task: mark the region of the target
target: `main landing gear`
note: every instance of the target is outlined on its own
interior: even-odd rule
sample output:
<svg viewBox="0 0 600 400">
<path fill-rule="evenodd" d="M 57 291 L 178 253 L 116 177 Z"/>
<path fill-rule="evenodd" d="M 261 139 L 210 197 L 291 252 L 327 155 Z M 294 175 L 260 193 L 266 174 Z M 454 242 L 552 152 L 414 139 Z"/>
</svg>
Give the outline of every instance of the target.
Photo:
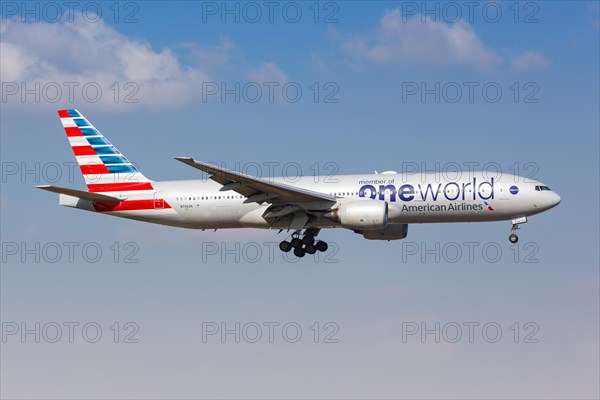
<svg viewBox="0 0 600 400">
<path fill-rule="evenodd" d="M 527 222 L 527 217 L 523 217 L 521 218 L 514 219 L 510 222 L 512 222 L 511 230 L 511 234 L 509 236 L 509 241 L 514 244 L 518 242 L 519 239 L 517 234 L 516 233 L 517 230 L 520 229 L 520 225 Z"/>
<path fill-rule="evenodd" d="M 292 238 L 289 242 L 285 240 L 279 243 L 279 247 L 281 251 L 286 252 L 293 250 L 294 255 L 301 258 L 306 254 L 315 254 L 317 251 L 324 252 L 328 250 L 328 244 L 324 241 L 319 240 L 315 242 L 315 237 L 320 230 L 311 228 L 304 231 L 302 238 L 300 231 L 297 231 L 292 234 Z"/>
</svg>

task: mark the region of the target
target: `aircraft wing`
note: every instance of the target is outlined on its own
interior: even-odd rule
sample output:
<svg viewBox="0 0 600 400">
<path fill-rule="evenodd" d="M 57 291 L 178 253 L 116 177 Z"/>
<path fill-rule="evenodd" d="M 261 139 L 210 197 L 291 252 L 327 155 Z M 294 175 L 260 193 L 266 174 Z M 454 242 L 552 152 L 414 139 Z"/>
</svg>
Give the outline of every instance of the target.
<svg viewBox="0 0 600 400">
<path fill-rule="evenodd" d="M 275 204 L 281 204 L 300 205 L 303 209 L 302 204 L 312 209 L 327 208 L 331 207 L 336 201 L 335 196 L 300 188 L 290 185 L 278 182 L 269 181 L 201 162 L 188 157 L 175 157 L 175 159 L 209 174 L 211 179 L 223 185 L 222 191 L 232 190 L 246 197 L 245 203 L 255 202 L 261 204 L 265 202 Z"/>
<path fill-rule="evenodd" d="M 79 198 L 85 200 L 96 202 L 113 203 L 118 203 L 126 199 L 124 198 L 118 198 L 111 196 L 90 192 L 73 189 L 54 186 L 48 185 L 40 185 L 35 187 L 37 188 L 60 194 L 63 194 Z"/>
</svg>

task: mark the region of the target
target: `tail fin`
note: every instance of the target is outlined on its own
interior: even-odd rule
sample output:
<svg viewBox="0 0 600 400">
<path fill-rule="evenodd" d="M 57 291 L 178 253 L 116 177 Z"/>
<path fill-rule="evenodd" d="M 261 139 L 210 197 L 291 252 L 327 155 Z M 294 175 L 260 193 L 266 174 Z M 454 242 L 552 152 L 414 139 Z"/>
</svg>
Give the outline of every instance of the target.
<svg viewBox="0 0 600 400">
<path fill-rule="evenodd" d="M 75 109 L 67 110 L 59 110 L 58 113 L 86 183 L 89 192 L 137 191 L 142 190 L 154 190 L 149 180 L 99 132 L 92 124 Z"/>
</svg>

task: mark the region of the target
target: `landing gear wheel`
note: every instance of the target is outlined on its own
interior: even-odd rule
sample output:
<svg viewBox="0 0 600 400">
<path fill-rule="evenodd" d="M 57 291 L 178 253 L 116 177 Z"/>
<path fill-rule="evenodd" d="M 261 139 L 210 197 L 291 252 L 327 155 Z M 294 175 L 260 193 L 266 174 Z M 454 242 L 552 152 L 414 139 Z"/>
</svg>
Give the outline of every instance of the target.
<svg viewBox="0 0 600 400">
<path fill-rule="evenodd" d="M 280 250 L 284 252 L 289 252 L 292 248 L 293 247 L 291 243 L 287 241 L 281 241 L 279 245 Z"/>
<path fill-rule="evenodd" d="M 316 242 L 315 246 L 317 250 L 323 252 L 327 251 L 328 247 L 328 244 L 325 242 L 320 240 Z"/>
<path fill-rule="evenodd" d="M 293 252 L 295 253 L 293 254 L 300 258 L 304 257 L 305 253 L 306 255 L 306 250 L 302 247 L 296 247 Z"/>
<path fill-rule="evenodd" d="M 307 254 L 311 254 L 312 255 L 316 253 L 317 249 L 315 245 L 313 244 L 308 244 L 305 246 L 305 250 Z"/>
<path fill-rule="evenodd" d="M 306 245 L 311 245 L 313 244 L 315 240 L 313 236 L 309 235 L 305 235 L 302 239 L 302 242 Z"/>
<path fill-rule="evenodd" d="M 303 244 L 302 240 L 296 237 L 294 237 L 291 241 L 291 246 L 295 248 L 296 249 L 301 248 Z"/>
<path fill-rule="evenodd" d="M 518 222 L 515 220 L 514 219 L 511 228 L 511 233 L 509 236 L 509 241 L 514 244 L 518 242 L 519 239 L 516 233 L 517 230 L 520 229 L 520 224 L 526 222 L 526 220 L 523 222 Z"/>
</svg>

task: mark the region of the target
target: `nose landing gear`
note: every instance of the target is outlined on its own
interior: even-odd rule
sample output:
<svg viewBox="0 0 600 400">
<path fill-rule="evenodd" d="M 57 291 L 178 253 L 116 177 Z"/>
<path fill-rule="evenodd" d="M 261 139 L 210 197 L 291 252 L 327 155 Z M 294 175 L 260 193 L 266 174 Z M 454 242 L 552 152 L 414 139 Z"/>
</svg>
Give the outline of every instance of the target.
<svg viewBox="0 0 600 400">
<path fill-rule="evenodd" d="M 291 241 L 282 241 L 279 245 L 280 250 L 284 252 L 290 252 L 293 248 L 293 254 L 300 258 L 306 254 L 314 254 L 318 251 L 323 252 L 327 251 L 328 245 L 326 242 L 319 240 L 315 242 L 315 237 L 319 233 L 319 229 L 311 228 L 305 230 L 301 238 L 300 239 L 301 231 L 293 232 Z"/>
<path fill-rule="evenodd" d="M 517 218 L 512 220 L 511 233 L 509 236 L 509 240 L 512 244 L 517 243 L 519 239 L 517 234 L 516 233 L 517 230 L 520 229 L 520 225 L 527 222 L 527 218 L 525 217 L 520 217 L 522 218 Z"/>
</svg>

